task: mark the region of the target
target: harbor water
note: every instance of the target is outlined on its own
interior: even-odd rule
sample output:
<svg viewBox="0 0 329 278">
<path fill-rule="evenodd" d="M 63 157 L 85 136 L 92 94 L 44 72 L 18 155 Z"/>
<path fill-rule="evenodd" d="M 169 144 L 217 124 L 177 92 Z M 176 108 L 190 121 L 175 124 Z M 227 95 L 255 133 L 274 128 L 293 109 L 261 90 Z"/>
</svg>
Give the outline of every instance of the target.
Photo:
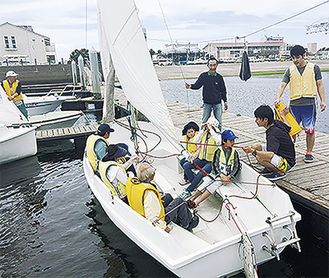
<svg viewBox="0 0 329 278">
<path fill-rule="evenodd" d="M 53 143 L 43 143 L 38 145 L 38 152 L 36 156 L 0 166 L 0 277 L 167 277 L 175 277 L 172 273 L 143 251 L 120 231 L 109 219 L 92 193 L 84 176 L 81 158 L 83 150 L 76 150 L 72 141 L 67 140 Z M 258 267 L 259 277 L 328 277 L 329 257 L 325 245 L 308 233 L 308 223 L 302 207 L 294 206 L 303 216 L 297 227 L 298 233 L 301 238 L 302 253 L 287 247 L 282 254 L 280 262 L 275 259 Z M 236 113 L 252 117 L 253 108 L 264 103 L 269 104 L 273 103 L 276 89 L 280 81 L 279 77 L 254 77 L 245 83 L 234 77 L 225 78 L 229 94 L 229 112 Z M 186 90 L 182 88 L 183 80 L 161 81 L 165 97 L 182 102 L 187 98 Z M 317 125 L 319 131 L 329 133 L 327 112 L 320 114 L 320 119 Z M 189 104 L 201 105 L 201 96 L 196 92 L 189 92 L 188 97 Z M 89 121 L 95 123 L 101 119 L 92 114 L 88 114 Z M 326 80 L 325 87 L 329 90 L 328 75 L 325 72 Z M 321 124 L 321 118 L 327 117 L 326 123 Z M 79 124 L 84 124 L 86 119 L 80 119 Z M 242 273 L 234 277 L 244 277 Z M 249 89 L 242 89 L 245 85 Z M 261 91 L 265 95 L 259 95 Z"/>
</svg>

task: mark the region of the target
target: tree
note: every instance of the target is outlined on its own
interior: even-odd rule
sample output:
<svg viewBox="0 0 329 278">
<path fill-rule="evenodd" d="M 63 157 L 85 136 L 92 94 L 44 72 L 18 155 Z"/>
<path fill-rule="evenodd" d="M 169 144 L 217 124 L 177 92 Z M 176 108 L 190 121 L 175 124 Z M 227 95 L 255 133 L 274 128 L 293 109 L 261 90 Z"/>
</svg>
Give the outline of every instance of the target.
<svg viewBox="0 0 329 278">
<path fill-rule="evenodd" d="M 71 52 L 68 63 L 70 64 L 73 60 L 78 64 L 78 57 L 81 55 L 84 60 L 84 64 L 86 64 L 86 61 L 89 61 L 89 50 L 84 48 L 83 48 L 79 50 L 77 49 L 75 49 L 75 50 Z"/>
</svg>

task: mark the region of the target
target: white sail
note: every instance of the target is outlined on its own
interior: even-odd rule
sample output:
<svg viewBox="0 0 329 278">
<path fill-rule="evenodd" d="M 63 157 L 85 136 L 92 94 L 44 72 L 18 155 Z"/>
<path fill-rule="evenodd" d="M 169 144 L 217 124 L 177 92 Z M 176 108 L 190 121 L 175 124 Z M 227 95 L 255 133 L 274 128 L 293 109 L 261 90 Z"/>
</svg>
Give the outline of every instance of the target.
<svg viewBox="0 0 329 278">
<path fill-rule="evenodd" d="M 99 29 L 103 31 L 100 40 L 101 50 L 108 48 L 112 57 L 116 72 L 128 100 L 132 103 L 134 107 L 140 111 L 154 124 L 163 130 L 175 140 L 178 141 L 177 135 L 167 107 L 165 103 L 159 83 L 154 69 L 138 15 L 137 9 L 133 0 L 98 0 L 98 19 Z M 104 73 L 106 77 L 107 69 L 104 69 Z M 105 61 L 105 68 L 107 64 Z"/>
<path fill-rule="evenodd" d="M 0 119 L 0 123 L 7 124 L 15 124 L 24 123 L 28 121 L 26 119 L 20 111 L 15 105 L 14 103 L 9 101 L 7 96 L 5 92 L 2 87 L 1 85 L 0 88 L 0 115 L 1 115 Z"/>
</svg>

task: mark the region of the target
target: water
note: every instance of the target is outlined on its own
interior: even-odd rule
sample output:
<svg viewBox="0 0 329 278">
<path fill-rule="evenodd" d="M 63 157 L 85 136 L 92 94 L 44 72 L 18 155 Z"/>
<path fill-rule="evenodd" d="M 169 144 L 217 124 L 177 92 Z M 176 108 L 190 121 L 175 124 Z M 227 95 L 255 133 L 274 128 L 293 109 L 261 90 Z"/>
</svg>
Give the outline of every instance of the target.
<svg viewBox="0 0 329 278">
<path fill-rule="evenodd" d="M 239 77 L 226 77 L 224 78 L 228 94 L 228 103 L 229 107 L 228 112 L 253 118 L 254 116 L 253 111 L 259 106 L 263 104 L 267 104 L 273 107 L 274 101 L 276 96 L 276 92 L 282 79 L 282 75 L 274 75 L 272 76 L 254 76 L 246 82 L 241 81 Z M 184 84 L 184 80 L 168 80 L 159 82 L 160 83 L 165 99 L 171 100 L 198 106 L 202 106 L 202 89 L 198 90 L 186 90 Z M 323 72 L 322 74 L 324 86 L 325 88 L 327 109 L 323 112 L 318 109 L 318 119 L 316 125 L 316 131 L 325 133 L 329 133 L 329 103 L 328 99 L 329 85 L 329 72 Z M 281 99 L 283 103 L 287 105 L 289 101 L 289 87 L 288 85 Z M 187 83 L 194 83 L 196 79 L 189 79 Z"/>
<path fill-rule="evenodd" d="M 142 250 L 126 237 L 108 218 L 90 190 L 84 176 L 81 158 L 81 150 L 75 150 L 73 143 L 68 140 L 38 145 L 38 155 L 8 164 L 0 166 L 0 277 L 4 278 L 11 277 L 174 277 L 174 275 Z M 297 226 L 298 233 L 301 238 L 302 254 L 288 247 L 282 253 L 281 261 L 273 260 L 258 267 L 260 277 L 328 277 L 329 256 L 319 241 L 313 238 L 308 231 L 308 213 L 295 203 L 295 208 L 301 213 L 303 219 Z M 237 98 L 246 98 L 246 91 L 240 91 L 237 95 L 239 81 L 234 78 L 225 78 L 229 92 L 230 113 L 239 105 L 237 101 L 233 101 L 233 87 Z M 250 93 L 247 97 L 257 105 L 267 96 L 259 98 Z M 272 81 L 279 83 L 279 79 L 265 78 L 264 92 Z M 175 86 L 179 81 L 168 81 L 160 83 L 163 87 Z M 100 118 L 92 114 L 87 114 L 89 121 L 96 122 Z M 180 97 L 184 97 L 182 91 L 178 88 L 173 91 Z M 248 86 L 252 87 L 253 82 L 260 78 L 253 78 Z M 84 124 L 86 120 L 81 118 L 78 124 Z M 195 99 L 200 98 L 199 94 L 195 92 Z M 245 277 L 241 273 L 234 278 Z"/>
</svg>

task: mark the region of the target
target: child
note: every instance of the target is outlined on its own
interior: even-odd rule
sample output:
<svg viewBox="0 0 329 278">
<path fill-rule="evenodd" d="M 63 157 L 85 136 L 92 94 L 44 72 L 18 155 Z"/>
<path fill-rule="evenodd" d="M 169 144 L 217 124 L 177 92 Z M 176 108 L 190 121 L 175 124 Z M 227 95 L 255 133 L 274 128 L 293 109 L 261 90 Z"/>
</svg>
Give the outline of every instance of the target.
<svg viewBox="0 0 329 278">
<path fill-rule="evenodd" d="M 185 148 L 193 155 L 193 159 L 195 159 L 199 154 L 201 146 L 199 145 L 191 144 L 198 133 L 199 129 L 198 125 L 194 122 L 192 121 L 190 122 L 184 126 L 182 133 L 183 137 L 185 134 L 184 141 L 185 143 L 186 141 Z M 183 186 L 189 183 L 188 179 L 184 171 L 184 176 L 180 182 L 178 183 Z M 186 158 L 182 158 L 180 161 L 180 164 L 183 168 L 183 165 L 187 162 Z"/>
<path fill-rule="evenodd" d="M 212 163 L 212 171 L 210 175 L 215 178 L 221 177 L 221 181 L 213 181 L 210 177 L 206 177 L 203 184 L 197 190 L 190 200 L 187 201 L 187 203 L 190 208 L 194 208 L 198 206 L 201 202 L 207 198 L 216 191 L 217 188 L 223 184 L 229 184 L 231 178 L 235 176 L 238 172 L 240 168 L 240 163 L 238 153 L 235 148 L 232 147 L 234 144 L 236 138 L 239 138 L 230 130 L 225 130 L 222 134 L 222 145 L 225 147 L 219 147 L 216 151 Z M 199 195 L 200 197 L 195 203 L 194 201 Z M 202 193 L 203 189 L 205 191 Z"/>
</svg>

